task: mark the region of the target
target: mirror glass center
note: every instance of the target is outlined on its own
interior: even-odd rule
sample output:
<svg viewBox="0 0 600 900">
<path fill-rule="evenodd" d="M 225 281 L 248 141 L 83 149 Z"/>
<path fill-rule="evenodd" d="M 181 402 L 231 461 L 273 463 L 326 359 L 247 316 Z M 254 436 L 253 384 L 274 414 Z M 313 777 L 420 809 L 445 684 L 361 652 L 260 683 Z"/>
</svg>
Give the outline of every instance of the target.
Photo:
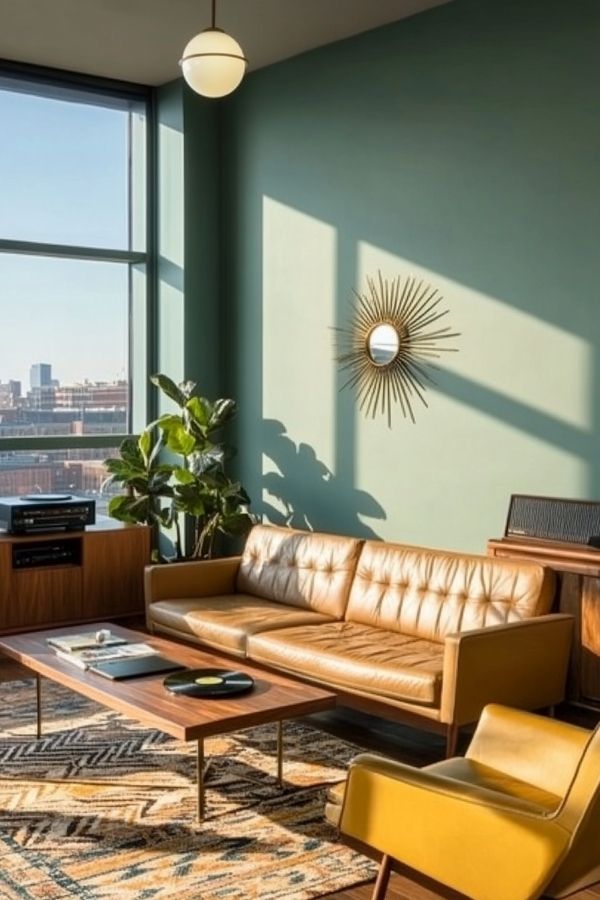
<svg viewBox="0 0 600 900">
<path fill-rule="evenodd" d="M 370 358 L 373 363 L 378 366 L 385 366 L 392 362 L 399 353 L 400 345 L 400 338 L 398 332 L 391 324 L 386 323 L 382 323 L 375 326 L 368 335 L 367 342 L 367 350 Z"/>
</svg>

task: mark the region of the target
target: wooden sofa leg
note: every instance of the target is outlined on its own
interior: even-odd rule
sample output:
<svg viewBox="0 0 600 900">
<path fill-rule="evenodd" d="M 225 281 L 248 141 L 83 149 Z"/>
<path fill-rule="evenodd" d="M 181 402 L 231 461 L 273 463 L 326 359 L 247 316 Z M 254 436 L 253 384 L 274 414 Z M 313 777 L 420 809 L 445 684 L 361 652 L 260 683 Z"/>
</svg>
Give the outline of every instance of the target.
<svg viewBox="0 0 600 900">
<path fill-rule="evenodd" d="M 448 726 L 446 734 L 446 759 L 456 755 L 459 731 L 459 726 L 456 724 L 452 724 Z"/>
<path fill-rule="evenodd" d="M 378 873 L 371 900 L 384 900 L 386 894 L 391 871 L 391 858 L 386 854 L 382 856 L 382 857 Z"/>
</svg>

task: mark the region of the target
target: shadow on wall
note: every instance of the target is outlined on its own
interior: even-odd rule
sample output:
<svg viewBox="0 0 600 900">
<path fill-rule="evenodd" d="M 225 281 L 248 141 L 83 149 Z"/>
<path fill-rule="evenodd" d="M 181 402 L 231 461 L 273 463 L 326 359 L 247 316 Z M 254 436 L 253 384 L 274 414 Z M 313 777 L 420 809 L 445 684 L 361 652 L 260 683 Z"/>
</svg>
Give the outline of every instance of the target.
<svg viewBox="0 0 600 900">
<path fill-rule="evenodd" d="M 363 490 L 349 487 L 347 480 L 336 476 L 317 456 L 313 448 L 305 443 L 296 444 L 288 435 L 284 423 L 273 419 L 264 419 L 262 423 L 264 456 L 277 468 L 263 473 L 261 496 L 253 499 L 252 511 L 271 523 L 300 529 L 339 532 L 339 522 L 344 521 L 344 529 L 350 535 L 365 538 L 377 539 L 381 536 L 361 520 L 361 516 L 382 520 L 386 519 L 385 511 L 375 498 Z"/>
</svg>

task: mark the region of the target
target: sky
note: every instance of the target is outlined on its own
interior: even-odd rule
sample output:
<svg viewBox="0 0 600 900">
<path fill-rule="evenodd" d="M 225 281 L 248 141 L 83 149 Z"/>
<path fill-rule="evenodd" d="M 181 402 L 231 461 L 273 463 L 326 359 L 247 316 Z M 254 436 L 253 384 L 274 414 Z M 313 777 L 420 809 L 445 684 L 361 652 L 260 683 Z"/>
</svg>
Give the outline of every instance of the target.
<svg viewBox="0 0 600 900">
<path fill-rule="evenodd" d="M 127 111 L 38 97 L 0 89 L 0 238 L 127 250 Z M 127 373 L 128 278 L 126 264 L 88 262 L 0 253 L 0 381 L 21 380 L 24 392 L 29 388 L 29 367 L 36 362 L 51 363 L 52 376 L 64 384 L 86 380 L 112 380 Z"/>
</svg>

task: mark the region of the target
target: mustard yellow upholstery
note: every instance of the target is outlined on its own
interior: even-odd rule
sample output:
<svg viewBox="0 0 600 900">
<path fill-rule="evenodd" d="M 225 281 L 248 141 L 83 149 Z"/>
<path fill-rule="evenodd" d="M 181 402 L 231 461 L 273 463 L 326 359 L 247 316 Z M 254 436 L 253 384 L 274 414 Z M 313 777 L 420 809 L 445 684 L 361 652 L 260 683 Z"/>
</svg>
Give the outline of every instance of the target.
<svg viewBox="0 0 600 900">
<path fill-rule="evenodd" d="M 477 721 L 485 704 L 494 702 L 525 709 L 540 709 L 558 704 L 563 698 L 572 637 L 573 617 L 550 613 L 555 589 L 553 573 L 537 563 L 456 553 L 257 524 L 251 531 L 240 558 L 149 567 L 146 572 L 146 610 L 148 628 L 214 648 L 338 690 L 346 703 L 417 724 L 447 734 L 449 752 L 453 752 L 459 726 Z"/>
<path fill-rule="evenodd" d="M 498 705 L 486 706 L 464 759 L 456 758 L 418 769 L 369 754 L 361 754 L 351 764 L 339 815 L 340 790 L 329 792 L 328 816 L 334 821 L 339 817 L 340 832 L 475 900 L 533 900 L 542 896 L 562 897 L 600 879 L 600 727 L 593 731 Z"/>
</svg>

